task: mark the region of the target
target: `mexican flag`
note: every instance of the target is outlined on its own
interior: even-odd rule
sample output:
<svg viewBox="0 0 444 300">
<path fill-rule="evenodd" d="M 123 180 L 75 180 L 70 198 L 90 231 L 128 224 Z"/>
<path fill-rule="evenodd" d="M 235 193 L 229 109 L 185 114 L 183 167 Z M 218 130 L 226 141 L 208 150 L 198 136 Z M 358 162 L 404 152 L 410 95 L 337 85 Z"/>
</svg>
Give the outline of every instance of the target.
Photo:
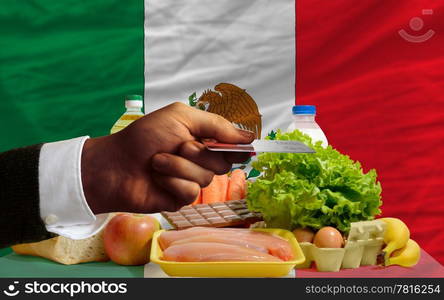
<svg viewBox="0 0 444 300">
<path fill-rule="evenodd" d="M 115 121 L 123 112 L 123 97 L 127 94 L 144 94 L 146 112 L 173 101 L 188 101 L 188 96 L 195 92 L 197 96 L 221 82 L 233 83 L 246 90 L 259 104 L 264 123 L 271 127 L 288 121 L 291 106 L 294 102 L 294 76 L 296 72 L 297 103 L 316 105 L 318 110 L 317 120 L 333 146 L 353 159 L 360 161 L 365 169 L 376 168 L 383 188 L 383 216 L 399 217 L 408 224 L 414 239 L 428 252 L 443 263 L 444 259 L 442 220 L 444 205 L 442 194 L 444 145 L 444 22 L 444 2 L 439 0 L 406 1 L 392 0 L 297 0 L 217 0 L 133 0 L 129 1 L 105 0 L 21 0 L 1 0 L 0 5 L 0 151 L 24 145 L 70 138 L 83 135 L 99 136 L 107 134 Z"/>
<path fill-rule="evenodd" d="M 23 145 L 70 138 L 83 135 L 99 136 L 107 134 L 112 125 L 124 111 L 124 96 L 128 94 L 144 95 L 146 113 L 176 101 L 187 103 L 190 95 L 196 93 L 198 98 L 206 89 L 212 89 L 220 82 L 232 83 L 247 91 L 256 101 L 263 116 L 264 133 L 272 128 L 288 126 L 291 120 L 291 107 L 294 103 L 295 69 L 295 2 L 291 0 L 189 0 L 185 1 L 167 0 L 137 0 L 129 1 L 97 0 L 91 1 L 69 0 L 60 1 L 44 0 L 25 1 L 5 0 L 0 3 L 0 134 L 0 151 Z M 275 118 L 283 109 L 287 110 L 284 118 Z"/>
</svg>

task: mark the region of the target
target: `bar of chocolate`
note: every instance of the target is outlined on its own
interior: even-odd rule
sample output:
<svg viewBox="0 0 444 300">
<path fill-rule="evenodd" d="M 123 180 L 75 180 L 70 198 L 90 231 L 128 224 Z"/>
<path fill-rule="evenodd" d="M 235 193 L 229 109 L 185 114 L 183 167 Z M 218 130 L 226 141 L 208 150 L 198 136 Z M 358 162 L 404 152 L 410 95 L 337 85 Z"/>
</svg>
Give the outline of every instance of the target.
<svg viewBox="0 0 444 300">
<path fill-rule="evenodd" d="M 248 225 L 262 220 L 261 214 L 256 212 L 251 212 L 247 207 L 246 200 L 234 200 L 225 202 L 184 206 L 179 210 L 175 212 L 161 212 L 162 216 L 176 229 L 184 229 L 197 226 L 218 227 L 235 227 Z"/>
</svg>

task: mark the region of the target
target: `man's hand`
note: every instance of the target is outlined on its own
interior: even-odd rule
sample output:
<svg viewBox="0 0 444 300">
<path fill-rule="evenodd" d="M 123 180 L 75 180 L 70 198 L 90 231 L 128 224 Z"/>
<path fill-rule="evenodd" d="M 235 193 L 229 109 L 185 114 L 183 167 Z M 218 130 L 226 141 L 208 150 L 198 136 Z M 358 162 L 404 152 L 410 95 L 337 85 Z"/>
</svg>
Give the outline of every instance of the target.
<svg viewBox="0 0 444 300">
<path fill-rule="evenodd" d="M 140 212 L 158 212 L 164 210 L 175 210 L 194 201 L 198 194 L 199 188 L 207 186 L 211 181 L 214 174 L 223 174 L 229 171 L 233 163 L 246 161 L 249 154 L 239 153 L 210 152 L 199 142 L 199 138 L 211 138 L 228 143 L 250 143 L 255 137 L 254 133 L 237 129 L 223 117 L 196 109 L 180 103 L 174 103 L 150 114 L 134 122 L 123 130 L 110 136 L 88 139 L 83 147 L 81 167 L 83 188 L 87 202 L 94 213 L 117 211 Z"/>
</svg>

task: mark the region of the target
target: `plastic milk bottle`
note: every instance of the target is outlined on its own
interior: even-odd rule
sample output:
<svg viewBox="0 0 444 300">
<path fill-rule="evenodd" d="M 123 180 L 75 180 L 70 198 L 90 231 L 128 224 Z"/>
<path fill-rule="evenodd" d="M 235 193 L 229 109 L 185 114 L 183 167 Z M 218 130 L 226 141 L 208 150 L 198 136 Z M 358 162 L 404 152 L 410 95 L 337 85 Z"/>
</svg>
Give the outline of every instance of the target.
<svg viewBox="0 0 444 300">
<path fill-rule="evenodd" d="M 296 105 L 292 107 L 293 117 L 293 121 L 287 129 L 287 133 L 293 131 L 296 129 L 300 130 L 301 132 L 310 136 L 314 142 L 317 141 L 321 141 L 323 147 L 326 147 L 328 144 L 327 138 L 322 130 L 315 120 L 316 111 L 316 107 L 313 105 Z"/>
</svg>

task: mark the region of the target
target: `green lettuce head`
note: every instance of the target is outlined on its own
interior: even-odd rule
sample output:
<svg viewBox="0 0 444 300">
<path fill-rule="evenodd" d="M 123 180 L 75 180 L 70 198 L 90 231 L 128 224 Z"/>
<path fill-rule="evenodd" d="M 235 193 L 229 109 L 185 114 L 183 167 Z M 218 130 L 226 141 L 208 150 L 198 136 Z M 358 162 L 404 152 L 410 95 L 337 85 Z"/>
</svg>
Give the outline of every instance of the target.
<svg viewBox="0 0 444 300">
<path fill-rule="evenodd" d="M 257 157 L 257 161 L 253 162 L 253 167 L 263 173 L 253 183 L 249 183 L 247 201 L 250 210 L 261 212 L 268 227 L 274 227 L 292 230 L 297 227 L 310 227 L 316 229 L 326 226 L 332 226 L 343 232 L 349 232 L 351 222 L 371 220 L 381 212 L 381 185 L 376 179 L 377 175 L 374 169 L 364 174 L 360 163 L 352 160 L 346 155 L 340 153 L 330 146 L 323 148 L 320 142 L 313 143 L 309 136 L 297 130 L 290 133 L 283 133 L 279 131 L 272 137 L 278 140 L 296 140 L 304 143 L 315 150 L 316 154 L 274 153 L 262 153 Z"/>
</svg>

